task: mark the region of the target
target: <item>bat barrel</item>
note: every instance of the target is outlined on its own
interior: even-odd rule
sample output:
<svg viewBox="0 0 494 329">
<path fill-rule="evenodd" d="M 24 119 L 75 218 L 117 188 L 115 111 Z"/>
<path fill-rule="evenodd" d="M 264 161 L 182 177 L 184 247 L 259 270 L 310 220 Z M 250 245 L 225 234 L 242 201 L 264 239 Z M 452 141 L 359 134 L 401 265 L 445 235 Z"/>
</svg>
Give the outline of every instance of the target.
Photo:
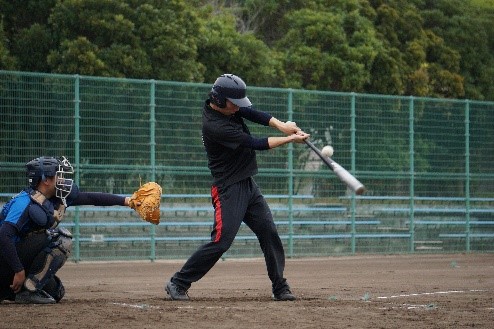
<svg viewBox="0 0 494 329">
<path fill-rule="evenodd" d="M 365 188 L 364 185 L 361 184 L 355 191 L 355 192 L 357 195 L 361 195 L 365 192 Z"/>
<path fill-rule="evenodd" d="M 364 194 L 365 189 L 364 185 L 345 169 L 340 165 L 336 162 L 330 158 L 323 155 L 319 149 L 308 140 L 307 139 L 304 141 L 319 157 L 335 174 L 335 175 L 353 191 L 358 195 Z"/>
<path fill-rule="evenodd" d="M 345 184 L 358 195 L 360 195 L 364 193 L 365 189 L 364 185 L 344 168 L 333 160 L 332 162 L 334 172 L 339 178 Z"/>
</svg>

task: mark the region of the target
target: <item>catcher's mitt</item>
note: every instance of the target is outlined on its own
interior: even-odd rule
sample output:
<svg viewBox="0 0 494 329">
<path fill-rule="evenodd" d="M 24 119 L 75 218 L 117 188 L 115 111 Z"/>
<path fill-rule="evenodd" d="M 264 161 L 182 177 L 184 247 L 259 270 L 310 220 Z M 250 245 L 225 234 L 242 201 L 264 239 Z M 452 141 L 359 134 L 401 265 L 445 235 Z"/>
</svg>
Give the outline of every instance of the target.
<svg viewBox="0 0 494 329">
<path fill-rule="evenodd" d="M 140 187 L 137 191 L 135 191 L 131 197 L 129 202 L 129 206 L 136 211 L 143 220 L 147 221 L 156 225 L 160 223 L 160 205 L 162 190 L 161 186 L 155 182 L 148 182 Z"/>
</svg>

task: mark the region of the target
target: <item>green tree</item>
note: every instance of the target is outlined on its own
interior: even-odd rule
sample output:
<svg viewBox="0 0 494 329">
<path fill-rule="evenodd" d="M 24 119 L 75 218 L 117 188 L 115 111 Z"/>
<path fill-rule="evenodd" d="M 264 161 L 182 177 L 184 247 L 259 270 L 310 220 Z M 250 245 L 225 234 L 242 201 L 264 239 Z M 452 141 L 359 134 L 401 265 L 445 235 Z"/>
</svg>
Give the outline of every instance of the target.
<svg viewBox="0 0 494 329">
<path fill-rule="evenodd" d="M 37 23 L 42 25 L 46 23 L 51 11 L 57 0 L 0 0 L 0 13 L 3 17 L 6 28 L 7 37 L 13 40 L 14 38 L 21 30 L 26 29 Z"/>
<path fill-rule="evenodd" d="M 411 2 L 400 0 L 390 0 L 386 1 L 372 1 L 376 13 L 374 25 L 383 44 L 386 52 L 378 58 L 386 71 L 382 72 L 378 66 L 373 71 L 379 78 L 374 80 L 369 87 L 371 91 L 377 90 L 382 92 L 394 94 L 403 94 L 419 96 L 448 97 L 458 98 L 464 96 L 464 88 L 459 66 L 460 55 L 440 37 L 424 26 L 424 20 L 419 9 Z M 393 83 L 387 83 L 384 74 L 391 74 L 392 79 L 396 81 L 394 85 L 400 88 L 393 89 Z M 392 88 L 387 90 L 381 87 L 383 82 Z M 391 52 L 395 56 L 385 56 Z"/>
<path fill-rule="evenodd" d="M 204 30 L 208 32 L 204 34 L 198 49 L 198 61 L 206 68 L 205 75 L 205 81 L 212 82 L 221 74 L 230 72 L 241 76 L 249 85 L 280 86 L 280 78 L 283 74 L 282 70 L 281 61 L 278 54 L 257 38 L 251 32 L 240 33 L 236 28 L 236 17 L 227 9 L 216 14 L 210 13 L 206 16 L 204 23 Z"/>
<path fill-rule="evenodd" d="M 180 0 L 166 1 L 157 1 L 149 0 L 145 1 L 135 0 L 130 3 L 135 9 L 135 37 L 139 39 L 144 50 L 148 55 L 152 70 L 149 76 L 157 79 L 179 81 L 194 81 L 203 82 L 205 68 L 198 60 L 198 49 L 201 36 L 204 32 L 200 18 L 200 11 L 194 6 L 194 2 Z"/>
<path fill-rule="evenodd" d="M 319 6 L 313 9 L 302 9 L 288 13 L 285 17 L 283 26 L 286 31 L 283 38 L 277 43 L 277 49 L 284 54 L 284 66 L 286 73 L 285 87 L 363 92 L 366 86 L 371 80 L 371 69 L 382 43 L 377 38 L 371 21 L 361 14 L 358 1 L 343 2 L 327 7 Z"/>
<path fill-rule="evenodd" d="M 74 40 L 67 40 L 63 41 L 61 46 L 58 51 L 52 52 L 48 57 L 48 64 L 53 68 L 53 72 L 64 73 L 75 73 L 83 75 L 110 76 L 109 71 L 107 66 L 104 61 L 99 58 L 99 50 L 97 46 L 92 43 L 85 37 L 80 37 Z"/>
<path fill-rule="evenodd" d="M 443 39 L 445 44 L 453 48 L 458 55 L 455 61 L 459 68 L 459 72 L 464 80 L 465 92 L 465 97 L 476 99 L 494 99 L 494 86 L 491 81 L 494 74 L 494 7 L 479 2 L 451 0 L 441 1 L 426 1 L 422 9 L 425 26 Z"/>
<path fill-rule="evenodd" d="M 49 53 L 55 46 L 51 32 L 45 24 L 35 23 L 28 27 L 21 29 L 17 34 L 15 38 L 12 42 L 12 51 L 17 57 L 19 64 L 19 69 L 23 71 L 36 71 L 49 72 L 50 70 L 47 61 L 47 57 Z"/>
<path fill-rule="evenodd" d="M 49 19 L 50 26 L 57 32 L 61 47 L 53 51 L 49 58 L 53 71 L 64 71 L 68 68 L 76 68 L 78 64 L 66 62 L 77 58 L 72 56 L 67 56 L 68 46 L 85 39 L 91 46 L 91 51 L 97 61 L 102 63 L 96 71 L 104 67 L 103 73 L 107 76 L 118 76 L 132 78 L 153 78 L 165 80 L 202 81 L 204 68 L 197 60 L 197 43 L 200 26 L 195 13 L 182 0 L 168 1 L 133 1 L 93 0 L 83 1 L 69 0 L 57 3 Z"/>
<path fill-rule="evenodd" d="M 14 57 L 10 55 L 9 48 L 8 50 L 7 44 L 7 40 L 5 36 L 3 25 L 3 22 L 0 18 L 0 69 L 5 70 L 12 70 L 16 68 L 16 62 Z"/>
<path fill-rule="evenodd" d="M 240 31 L 247 31 L 252 32 L 261 40 L 272 48 L 276 42 L 283 37 L 284 30 L 280 28 L 280 22 L 282 22 L 286 14 L 313 5 L 314 0 L 241 0 L 241 10 L 236 11 Z"/>
<path fill-rule="evenodd" d="M 50 72 L 46 66 L 46 56 L 53 45 L 51 36 L 45 25 L 50 12 L 56 1 L 57 0 L 0 0 L 0 13 L 2 22 L 4 27 L 3 36 L 3 46 L 9 54 L 9 63 L 16 62 L 16 66 L 8 65 L 7 69 L 16 69 L 28 71 L 37 71 Z"/>
<path fill-rule="evenodd" d="M 0 45 L 1 67 L 31 71 L 70 73 L 92 72 L 96 75 L 182 81 L 211 81 L 220 73 L 230 71 L 246 77 L 250 84 L 269 86 L 406 95 L 494 100 L 494 86 L 491 81 L 494 74 L 494 3 L 478 0 L 314 0 L 98 0 L 0 0 L 3 28 Z"/>
</svg>

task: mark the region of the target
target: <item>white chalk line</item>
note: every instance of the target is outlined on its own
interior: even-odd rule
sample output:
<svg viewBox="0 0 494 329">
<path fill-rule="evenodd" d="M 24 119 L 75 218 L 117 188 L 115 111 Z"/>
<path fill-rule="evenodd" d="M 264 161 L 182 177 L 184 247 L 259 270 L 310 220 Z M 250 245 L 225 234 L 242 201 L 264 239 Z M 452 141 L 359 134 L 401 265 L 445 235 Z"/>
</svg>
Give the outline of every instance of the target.
<svg viewBox="0 0 494 329">
<path fill-rule="evenodd" d="M 439 295 L 452 294 L 459 293 L 480 292 L 487 292 L 488 290 L 473 289 L 471 290 L 451 290 L 447 291 L 429 292 L 417 293 L 403 294 L 387 296 L 383 296 L 375 297 L 378 299 L 389 299 L 407 297 L 423 296 L 434 295 Z"/>
<path fill-rule="evenodd" d="M 161 309 L 161 307 L 157 306 L 150 305 L 146 304 L 137 304 L 119 303 L 114 302 L 111 304 L 124 307 L 126 307 L 140 309 Z"/>
<path fill-rule="evenodd" d="M 384 300 L 408 297 L 427 296 L 439 295 L 456 294 L 478 292 L 487 292 L 490 290 L 474 289 L 469 290 L 455 290 L 432 292 L 415 293 L 394 295 L 388 296 L 379 296 L 375 298 L 377 299 Z M 243 309 L 243 307 L 229 306 L 199 306 L 187 305 L 185 306 L 177 306 L 176 309 Z M 113 305 L 138 309 L 156 309 L 160 310 L 163 307 L 144 304 L 138 304 L 120 303 L 112 302 Z M 402 303 L 399 307 L 411 310 L 412 309 L 435 309 L 437 305 L 433 304 L 412 304 Z M 494 308 L 486 308 L 489 310 L 494 310 Z M 386 307 L 381 309 L 387 309 Z"/>
<path fill-rule="evenodd" d="M 241 307 L 229 306 L 199 306 L 188 305 L 184 306 L 177 306 L 173 308 L 180 309 L 237 309 L 241 310 L 245 308 Z M 146 309 L 163 309 L 163 307 L 150 305 L 146 304 L 138 304 L 120 303 L 114 302 L 111 304 L 119 306 L 145 310 Z"/>
<path fill-rule="evenodd" d="M 384 310 L 389 309 L 389 308 L 394 309 L 398 308 L 410 310 L 417 309 L 426 309 L 430 310 L 435 309 L 437 308 L 435 304 L 421 304 L 423 305 L 417 304 L 402 304 L 397 307 L 382 307 L 378 309 Z"/>
<path fill-rule="evenodd" d="M 489 290 L 473 289 L 470 290 L 454 290 L 433 292 L 415 293 L 394 295 L 390 296 L 384 296 L 376 297 L 376 299 L 386 300 L 389 299 L 402 298 L 406 297 L 427 296 L 439 295 L 456 294 L 478 292 L 486 292 Z M 437 305 L 433 303 L 429 304 L 413 304 L 403 303 L 396 307 L 391 307 L 393 309 L 399 308 L 403 309 L 412 310 L 417 309 L 432 310 L 437 309 Z M 383 307 L 380 309 L 388 309 L 389 307 Z"/>
</svg>

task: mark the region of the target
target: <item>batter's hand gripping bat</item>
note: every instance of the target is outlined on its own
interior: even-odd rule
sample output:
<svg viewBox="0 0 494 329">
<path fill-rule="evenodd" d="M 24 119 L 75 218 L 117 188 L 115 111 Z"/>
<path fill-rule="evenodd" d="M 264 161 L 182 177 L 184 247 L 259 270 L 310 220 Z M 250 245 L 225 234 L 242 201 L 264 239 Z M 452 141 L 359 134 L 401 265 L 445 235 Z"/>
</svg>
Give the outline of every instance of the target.
<svg viewBox="0 0 494 329">
<path fill-rule="evenodd" d="M 364 194 L 365 189 L 364 185 L 345 169 L 340 165 L 329 157 L 322 154 L 320 150 L 307 139 L 303 140 L 321 159 L 335 174 L 335 175 L 353 191 L 358 195 Z"/>
</svg>

